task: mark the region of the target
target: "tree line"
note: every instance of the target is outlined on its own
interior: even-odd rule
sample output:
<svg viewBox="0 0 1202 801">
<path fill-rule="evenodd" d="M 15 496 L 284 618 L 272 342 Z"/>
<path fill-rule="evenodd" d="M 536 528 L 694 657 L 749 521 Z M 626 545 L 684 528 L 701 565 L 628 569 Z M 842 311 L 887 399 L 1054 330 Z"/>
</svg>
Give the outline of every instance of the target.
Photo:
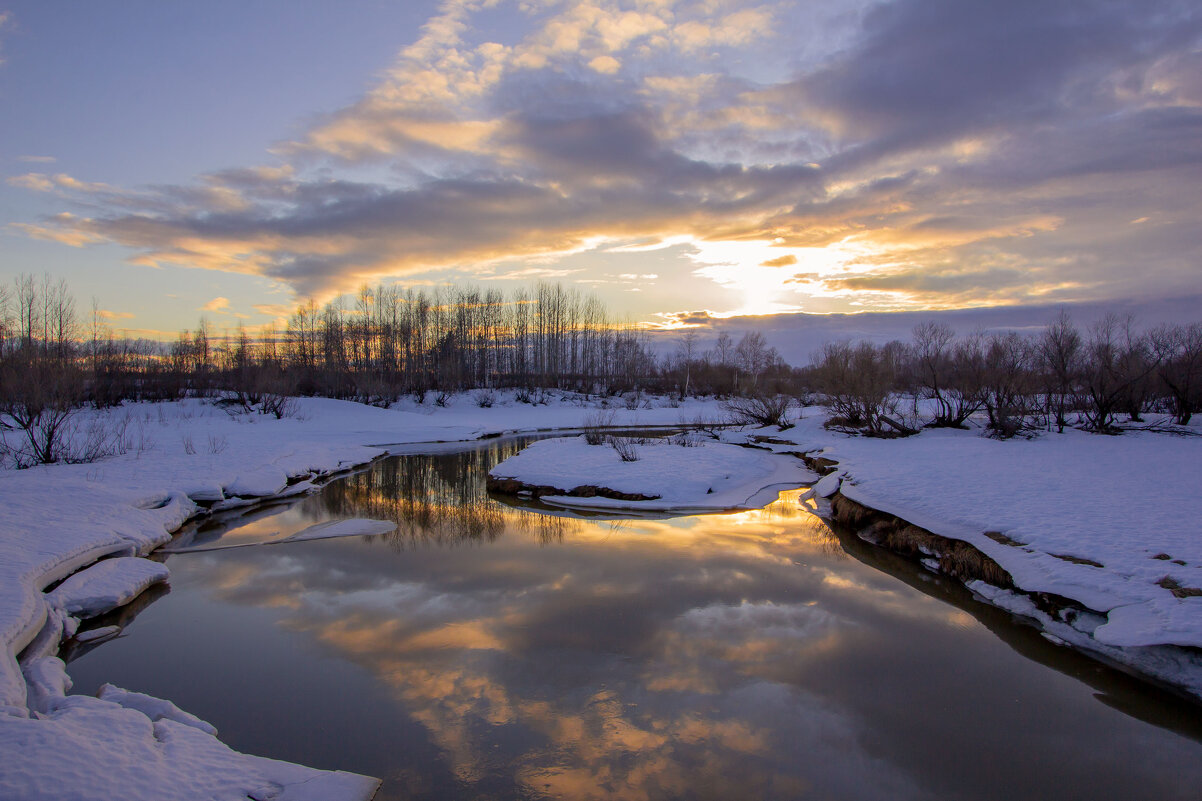
<svg viewBox="0 0 1202 801">
<path fill-rule="evenodd" d="M 1011 332 L 957 334 L 947 325 L 929 321 L 914 328 L 910 342 L 829 342 L 814 357 L 805 379 L 832 411 L 832 424 L 879 436 L 906 435 L 924 427 L 964 427 L 972 416 L 983 415 L 989 432 L 1008 438 L 1024 430 L 1054 429 L 1060 432 L 1071 425 L 1098 432 L 1116 433 L 1120 423 L 1142 423 L 1150 412 L 1170 415 L 1175 424 L 1186 425 L 1202 408 L 1202 324 L 1163 324 L 1141 330 L 1133 317 L 1108 314 L 1082 331 L 1063 310 L 1035 336 Z"/>
<path fill-rule="evenodd" d="M 480 405 L 488 405 L 495 389 L 516 388 L 518 399 L 533 402 L 544 389 L 560 389 L 590 395 L 637 395 L 646 391 L 678 394 L 792 392 L 796 375 L 758 333 L 747 334 L 738 342 L 724 334 L 712 352 L 701 353 L 696 334 L 686 334 L 677 353 L 660 358 L 644 330 L 618 322 L 597 297 L 545 282 L 507 296 L 498 290 L 443 286 L 430 291 L 389 286 L 363 287 L 352 297 L 340 296 L 321 306 L 310 299 L 298 305 L 282 326 L 269 325 L 253 335 L 242 326 L 220 333 L 204 318 L 169 344 L 116 336 L 94 300 L 90 318 L 82 320 L 66 281 L 22 275 L 9 284 L 0 284 L 0 433 L 17 431 L 26 439 L 18 462 L 37 463 L 69 459 L 61 432 L 73 410 L 87 404 L 103 409 L 129 401 L 171 400 L 191 396 L 220 396 L 221 401 L 281 416 L 291 395 L 317 395 L 387 406 L 404 396 L 443 402 L 450 393 L 474 389 Z"/>
<path fill-rule="evenodd" d="M 298 305 L 282 326 L 268 325 L 254 335 L 241 326 L 218 334 L 206 319 L 168 343 L 119 337 L 110 329 L 96 301 L 83 321 L 66 281 L 23 275 L 0 287 L 0 444 L 19 464 L 71 460 L 65 433 L 72 411 L 88 404 L 101 408 L 137 401 L 216 395 L 221 402 L 281 417 L 294 395 L 319 395 L 387 406 L 404 396 L 441 402 L 452 392 L 474 390 L 479 405 L 491 405 L 495 389 L 516 388 L 519 401 L 536 402 L 545 388 L 638 401 L 641 392 L 743 398 L 730 407 L 755 420 L 784 421 L 788 399 L 821 400 L 832 412 L 832 425 L 877 436 L 905 435 L 930 426 L 961 427 L 980 415 L 995 436 L 1075 425 L 1098 432 L 1116 432 L 1121 417 L 1138 424 L 1149 412 L 1164 412 L 1183 425 L 1202 410 L 1202 323 L 1140 328 L 1133 318 L 1108 315 L 1083 331 L 1063 311 L 1038 334 L 976 332 L 960 335 L 937 321 L 916 326 L 909 342 L 828 342 L 805 368 L 789 367 L 759 332 L 746 332 L 737 341 L 725 332 L 707 349 L 696 331 L 682 332 L 673 351 L 659 356 L 646 331 L 619 323 L 596 297 L 546 282 L 508 295 L 494 289 L 443 287 L 428 291 L 381 285 L 319 305 L 310 299 Z"/>
</svg>

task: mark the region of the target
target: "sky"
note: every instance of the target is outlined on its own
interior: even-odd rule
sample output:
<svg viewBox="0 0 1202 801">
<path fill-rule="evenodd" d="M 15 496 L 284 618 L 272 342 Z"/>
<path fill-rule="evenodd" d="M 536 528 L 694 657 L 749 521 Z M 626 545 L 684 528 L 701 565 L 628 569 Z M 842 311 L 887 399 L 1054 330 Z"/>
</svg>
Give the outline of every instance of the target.
<svg viewBox="0 0 1202 801">
<path fill-rule="evenodd" d="M 1178 1 L 976 0 L 523 0 L 208 2 L 0 2 L 0 281 L 25 273 L 66 278 L 83 308 L 94 302 L 114 327 L 135 335 L 170 336 L 204 316 L 214 328 L 281 322 L 300 299 L 326 299 L 366 284 L 471 285 L 512 291 L 545 279 L 597 294 L 618 317 L 660 326 L 785 313 L 891 312 L 1164 300 L 1202 294 L 1202 4 Z"/>
</svg>

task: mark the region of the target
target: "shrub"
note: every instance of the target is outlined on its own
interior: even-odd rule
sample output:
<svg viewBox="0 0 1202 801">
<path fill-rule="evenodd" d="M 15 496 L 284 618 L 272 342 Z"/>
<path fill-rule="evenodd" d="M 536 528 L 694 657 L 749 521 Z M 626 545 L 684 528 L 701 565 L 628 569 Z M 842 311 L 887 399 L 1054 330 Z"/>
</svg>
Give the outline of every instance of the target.
<svg viewBox="0 0 1202 801">
<path fill-rule="evenodd" d="M 746 397 L 734 397 L 724 402 L 722 406 L 735 422 L 741 424 L 757 424 L 761 426 L 777 426 L 782 430 L 792 426 L 788 421 L 788 411 L 793 402 L 785 395 L 755 395 Z"/>
<path fill-rule="evenodd" d="M 615 413 L 613 410 L 599 410 L 586 416 L 583 424 L 585 440 L 590 445 L 601 445 L 604 441 L 604 429 L 614 426 Z"/>
<path fill-rule="evenodd" d="M 11 458 L 18 467 L 57 462 L 68 458 L 69 436 L 72 432 L 69 421 L 85 400 L 84 382 L 80 371 L 72 365 L 44 358 L 13 358 L 6 360 L 0 373 L 0 452 Z M 15 442 L 9 439 L 8 432 L 15 432 Z"/>
<path fill-rule="evenodd" d="M 623 462 L 634 462 L 639 460 L 640 456 L 636 447 L 634 440 L 626 437 L 612 437 L 609 442 Z"/>
</svg>

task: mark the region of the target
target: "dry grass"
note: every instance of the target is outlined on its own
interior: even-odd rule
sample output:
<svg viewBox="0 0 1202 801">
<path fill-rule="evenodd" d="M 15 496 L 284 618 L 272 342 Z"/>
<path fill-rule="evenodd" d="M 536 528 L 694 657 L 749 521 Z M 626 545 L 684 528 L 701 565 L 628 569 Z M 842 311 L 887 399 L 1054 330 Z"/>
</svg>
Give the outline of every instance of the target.
<svg viewBox="0 0 1202 801">
<path fill-rule="evenodd" d="M 1000 544 L 1013 547 L 1024 547 L 1026 543 L 1021 542 L 1010 537 L 998 531 L 984 531 L 983 535 Z"/>
<path fill-rule="evenodd" d="M 938 560 L 940 571 L 966 582 L 979 579 L 995 586 L 1009 589 L 1014 587 L 1013 579 L 1001 566 L 969 543 L 937 535 L 894 516 L 882 513 L 857 503 L 837 493 L 832 500 L 832 514 L 837 522 L 865 535 L 868 539 L 891 550 L 916 559 L 932 555 Z"/>
<path fill-rule="evenodd" d="M 1060 560 L 1075 564 L 1095 567 L 1104 569 L 1104 565 L 1096 561 L 1087 558 L 1077 557 L 1072 555 L 1051 553 L 1050 555 Z"/>
<path fill-rule="evenodd" d="M 1166 575 L 1156 583 L 1163 588 L 1170 590 L 1176 598 L 1198 597 L 1202 597 L 1202 589 L 1188 586 L 1184 586 L 1170 576 Z"/>
</svg>

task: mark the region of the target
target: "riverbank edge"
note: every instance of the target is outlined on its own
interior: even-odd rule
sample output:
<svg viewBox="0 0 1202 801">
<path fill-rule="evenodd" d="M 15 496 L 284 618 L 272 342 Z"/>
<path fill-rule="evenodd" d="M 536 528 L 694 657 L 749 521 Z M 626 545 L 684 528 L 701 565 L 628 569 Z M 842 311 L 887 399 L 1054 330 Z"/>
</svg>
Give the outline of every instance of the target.
<svg viewBox="0 0 1202 801">
<path fill-rule="evenodd" d="M 1080 623 L 1107 617 L 1105 613 L 1090 609 L 1079 602 L 1055 593 L 1026 590 L 1016 584 L 1012 576 L 996 561 L 966 541 L 934 533 L 891 513 L 876 509 L 846 496 L 840 489 L 829 495 L 830 519 L 865 541 L 921 564 L 927 569 L 960 581 L 981 601 L 1008 612 L 1020 621 L 1037 629 L 1050 641 L 1075 650 L 1110 667 L 1171 692 L 1195 704 L 1202 704 L 1202 687 L 1180 683 L 1172 672 L 1158 669 L 1157 664 L 1166 656 L 1192 653 L 1195 649 L 1174 645 L 1130 647 L 1110 646 L 1096 641 Z M 838 471 L 838 461 L 807 452 L 797 454 L 815 473 L 833 477 Z M 984 535 L 995 539 L 1004 538 L 1000 533 L 985 531 Z"/>
<path fill-rule="evenodd" d="M 236 493 L 219 498 L 190 496 L 181 492 L 170 492 L 155 510 L 168 516 L 159 530 L 149 539 L 144 532 L 113 530 L 81 549 L 48 556 L 39 574 L 23 576 L 29 594 L 40 596 L 3 646 L 9 671 L 25 685 L 25 703 L 20 708 L 11 702 L 0 704 L 0 727 L 7 721 L 28 721 L 47 713 L 57 698 L 65 698 L 70 687 L 70 678 L 58 654 L 75 635 L 81 619 L 75 618 L 73 623 L 44 598 L 49 591 L 71 577 L 86 574 L 88 570 L 109 559 L 132 556 L 149 559 L 193 525 L 224 511 L 249 512 L 260 506 L 316 492 L 331 481 L 365 469 L 392 454 L 388 442 L 353 446 L 371 455 L 365 460 L 340 460 L 329 467 L 286 473 L 286 485 L 278 491 L 264 494 Z M 440 445 L 468 445 L 530 435 L 539 436 L 583 431 L 582 427 L 520 427 L 480 432 L 471 437 L 395 443 L 408 449 Z M 379 779 L 337 770 L 310 769 L 336 780 L 342 777 L 374 780 L 371 792 L 358 792 L 354 782 L 346 783 L 352 792 L 323 796 L 324 801 L 372 801 L 383 782 Z M 616 432 L 640 429 L 676 429 L 679 425 L 632 425 L 628 423 L 607 428 Z M 44 666 L 29 671 L 26 667 L 48 657 L 60 663 L 49 671 L 57 677 L 46 682 Z M 135 596 L 105 611 L 119 609 L 137 600 Z M 288 801 L 291 797 L 286 788 L 276 801 Z M 252 759 L 266 759 L 231 750 L 235 754 Z"/>
<path fill-rule="evenodd" d="M 35 580 L 33 591 L 45 596 L 49 590 L 74 576 L 80 576 L 109 559 L 132 556 L 149 560 L 190 526 L 225 511 L 253 511 L 256 507 L 318 491 L 322 486 L 340 477 L 360 471 L 390 455 L 384 448 L 365 461 L 341 462 L 327 469 L 311 470 L 288 475 L 286 485 L 281 491 L 260 495 L 238 494 L 219 499 L 194 499 L 182 493 L 171 493 L 166 505 L 178 507 L 182 516 L 163 528 L 163 536 L 152 541 L 147 548 L 138 547 L 139 537 L 133 532 L 111 531 L 124 543 L 120 545 L 100 544 L 80 554 L 66 554 Z M 65 664 L 56 656 L 76 634 L 76 626 L 84 620 L 122 608 L 136 601 L 141 592 L 122 603 L 76 621 L 76 625 L 66 626 L 63 616 L 46 601 L 36 604 L 33 616 L 26 620 L 19 637 L 5 644 L 8 658 L 27 683 L 25 717 L 8 707 L 10 714 L 0 716 L 0 726 L 6 719 L 29 720 L 41 711 L 57 697 L 65 697 L 71 685 Z M 308 768 L 333 782 L 322 788 L 326 801 L 372 801 L 382 784 L 382 779 L 342 771 Z M 49 682 L 43 681 L 44 667 L 36 666 L 30 671 L 29 666 L 48 657 L 62 664 L 61 679 Z M 293 796 L 285 784 L 276 801 L 289 801 Z M 186 711 L 180 710 L 168 699 L 157 699 L 184 716 L 191 717 Z M 232 753 L 251 759 L 280 762 L 231 750 Z M 297 799 L 306 797 L 306 789 L 299 789 Z M 311 781 L 306 779 L 295 786 L 302 787 Z M 296 763 L 283 763 L 294 767 L 307 768 Z M 215 733 L 214 740 L 225 745 Z"/>
</svg>

